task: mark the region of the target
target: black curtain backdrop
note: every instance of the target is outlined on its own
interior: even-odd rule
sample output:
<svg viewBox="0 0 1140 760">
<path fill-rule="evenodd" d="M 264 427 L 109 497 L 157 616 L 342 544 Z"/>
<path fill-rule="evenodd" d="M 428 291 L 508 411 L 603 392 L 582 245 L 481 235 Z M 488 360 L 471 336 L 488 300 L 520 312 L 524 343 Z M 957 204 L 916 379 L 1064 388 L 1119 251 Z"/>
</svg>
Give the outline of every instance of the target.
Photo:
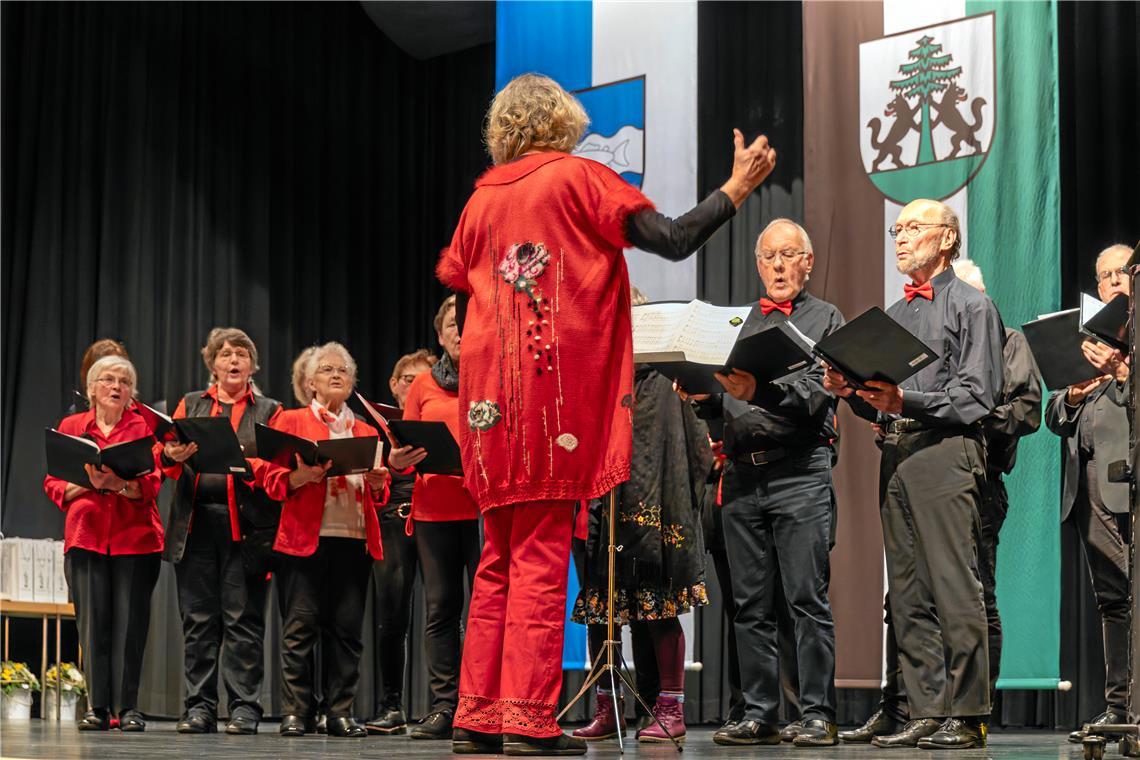
<svg viewBox="0 0 1140 760">
<path fill-rule="evenodd" d="M 360 364 L 361 389 L 382 397 L 394 358 L 421 345 L 436 348 L 430 320 L 443 293 L 431 274 L 437 251 L 447 243 L 472 181 L 488 163 L 479 144 L 480 121 L 493 90 L 493 45 L 419 62 L 404 55 L 352 3 L 131 3 L 1 4 L 3 110 L 0 214 L 3 378 L 0 430 L 0 488 L 4 534 L 60 538 L 63 516 L 42 496 L 42 427 L 54 423 L 72 402 L 81 351 L 97 336 L 123 339 L 138 367 L 144 400 L 172 399 L 206 382 L 197 351 L 209 327 L 234 324 L 250 332 L 262 354 L 258 382 L 267 393 L 291 405 L 288 372 L 303 345 L 333 339 L 344 341 Z M 699 193 L 717 188 L 730 171 L 730 128 L 769 135 L 780 154 L 777 172 L 700 254 L 698 293 L 716 303 L 745 303 L 760 295 L 751 252 L 760 229 L 776 215 L 801 219 L 803 181 L 801 8 L 798 3 L 710 3 L 699 5 Z M 1106 245 L 1139 237 L 1134 140 L 1140 73 L 1135 48 L 1140 18 L 1131 4 L 1060 3 L 1063 302 L 1092 289 L 1093 257 Z M 1004 692 L 994 723 L 1016 726 L 1069 727 L 1103 709 L 1103 659 L 1095 606 L 1075 533 L 1063 528 L 1062 676 L 1075 682 L 1072 693 Z M 154 599 L 141 706 L 152 715 L 180 713 L 181 638 L 170 568 L 165 566 Z M 695 656 L 705 667 L 687 678 L 687 719 L 718 723 L 726 707 L 721 606 L 709 562 L 710 605 L 695 616 Z M 411 648 L 410 712 L 420 717 L 426 709 L 426 676 L 419 650 L 423 611 L 417 594 Z M 271 611 L 264 704 L 275 713 L 279 680 L 277 613 Z M 33 662 L 38 658 L 38 622 L 12 621 L 14 655 Z M 840 690 L 840 721 L 866 718 L 876 695 L 867 690 Z M 356 713 L 371 713 L 373 680 L 368 640 Z M 582 679 L 569 674 L 569 694 Z"/>
<path fill-rule="evenodd" d="M 266 393 L 292 406 L 289 375 L 293 358 L 304 345 L 335 339 L 345 343 L 358 361 L 361 389 L 384 398 L 395 358 L 422 345 L 437 350 L 431 319 L 444 293 L 432 274 L 438 252 L 449 238 L 475 178 L 488 163 L 480 144 L 481 118 L 493 92 L 493 45 L 420 63 L 389 42 L 356 3 L 4 3 L 0 9 L 3 30 L 3 254 L 2 525 L 5 535 L 61 538 L 63 519 L 42 493 L 44 426 L 55 424 L 72 402 L 82 350 L 96 337 L 123 339 L 139 371 L 142 399 L 171 401 L 207 382 L 197 350 L 213 325 L 237 325 L 248 331 L 260 349 L 261 370 L 255 378 Z M 156 594 L 141 707 L 151 714 L 180 713 L 181 638 L 170 567 L 165 566 Z M 265 703 L 273 713 L 277 703 L 276 630 L 270 630 Z M 371 712 L 371 658 L 366 655 L 358 710 Z M 426 704 L 420 663 L 412 706 Z M 37 636 L 26 659 L 38 663 Z"/>
</svg>

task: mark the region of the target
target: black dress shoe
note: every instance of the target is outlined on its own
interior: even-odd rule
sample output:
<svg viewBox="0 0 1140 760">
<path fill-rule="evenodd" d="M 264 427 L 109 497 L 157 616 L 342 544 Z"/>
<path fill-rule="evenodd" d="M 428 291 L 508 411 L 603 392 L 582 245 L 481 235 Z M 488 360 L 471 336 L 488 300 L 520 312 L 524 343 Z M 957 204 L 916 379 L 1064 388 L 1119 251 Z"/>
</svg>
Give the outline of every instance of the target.
<svg viewBox="0 0 1140 760">
<path fill-rule="evenodd" d="M 838 738 L 847 743 L 870 743 L 875 736 L 887 735 L 896 733 L 903 727 L 904 723 L 896 719 L 880 709 L 873 714 L 862 726 L 853 730 L 838 732 Z"/>
<path fill-rule="evenodd" d="M 780 733 L 774 726 L 763 724 L 757 721 L 748 719 L 723 727 L 715 732 L 713 736 L 714 743 L 721 745 L 779 745 L 782 740 Z"/>
<path fill-rule="evenodd" d="M 795 747 L 814 747 L 833 746 L 838 744 L 838 732 L 835 724 L 821 719 L 813 719 L 803 722 L 798 733 L 793 741 Z"/>
<path fill-rule="evenodd" d="M 215 733 L 217 730 L 217 720 L 215 715 L 199 710 L 191 710 L 180 719 L 176 725 L 177 732 L 184 734 L 200 734 Z"/>
<path fill-rule="evenodd" d="M 231 735 L 257 735 L 260 718 L 257 710 L 252 707 L 243 705 L 233 710 L 225 727 L 225 733 Z"/>
<path fill-rule="evenodd" d="M 81 731 L 107 731 L 110 727 L 110 714 L 108 709 L 104 708 L 95 708 L 86 712 L 83 718 L 77 722 L 77 729 Z"/>
<path fill-rule="evenodd" d="M 423 740 L 452 740 L 452 725 L 453 717 L 451 712 L 444 710 L 431 713 L 411 730 L 410 735 L 412 739 Z"/>
<path fill-rule="evenodd" d="M 792 742 L 803 727 L 803 720 L 796 720 L 787 724 L 780 732 L 782 741 L 787 742 Z"/>
<path fill-rule="evenodd" d="M 505 734 L 503 738 L 503 753 L 509 756 L 573 756 L 587 754 L 587 741 L 579 737 L 574 737 L 563 733 L 554 737 L 544 738 L 539 738 L 513 734 Z"/>
<path fill-rule="evenodd" d="M 1069 734 L 1068 741 L 1079 745 L 1090 732 L 1085 730 L 1085 726 L 1092 727 L 1107 725 L 1113 725 L 1125 723 L 1126 721 L 1124 716 L 1110 711 L 1106 711 L 1088 721 L 1079 729 Z M 1095 728 L 1091 733 L 1095 733 Z"/>
<path fill-rule="evenodd" d="M 312 720 L 298 715 L 284 715 L 281 720 L 279 731 L 280 735 L 290 737 L 303 736 L 306 732 L 313 731 L 315 727 Z"/>
<path fill-rule="evenodd" d="M 910 747 L 917 747 L 919 740 L 932 734 L 939 730 L 942 724 L 939 720 L 932 718 L 926 718 L 908 721 L 899 732 L 893 734 L 876 736 L 870 741 L 874 745 L 881 748 Z"/>
<path fill-rule="evenodd" d="M 457 754 L 501 754 L 503 750 L 503 735 L 478 732 L 460 728 L 454 728 L 452 738 L 452 753 Z"/>
<path fill-rule="evenodd" d="M 404 711 L 398 708 L 389 708 L 383 710 L 375 717 L 364 723 L 366 730 L 370 733 L 385 735 L 395 735 L 407 733 L 407 720 Z"/>
<path fill-rule="evenodd" d="M 144 732 L 146 729 L 146 722 L 141 713 L 135 709 L 129 709 L 121 712 L 119 727 L 122 732 Z"/>
<path fill-rule="evenodd" d="M 327 718 L 326 725 L 327 735 L 332 737 L 349 738 L 360 738 L 365 737 L 369 734 L 366 729 L 351 717 L 345 716 Z"/>
<path fill-rule="evenodd" d="M 943 723 L 939 730 L 927 737 L 920 739 L 917 746 L 921 749 L 969 749 L 977 747 L 984 747 L 986 743 L 986 723 L 973 719 L 949 718 Z"/>
</svg>

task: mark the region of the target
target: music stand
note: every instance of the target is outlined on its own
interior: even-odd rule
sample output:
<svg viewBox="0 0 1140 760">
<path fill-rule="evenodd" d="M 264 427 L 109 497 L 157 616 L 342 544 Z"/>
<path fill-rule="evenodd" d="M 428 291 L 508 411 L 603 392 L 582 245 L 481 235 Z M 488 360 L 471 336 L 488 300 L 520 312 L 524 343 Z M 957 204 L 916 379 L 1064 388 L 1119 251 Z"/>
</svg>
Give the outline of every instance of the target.
<svg viewBox="0 0 1140 760">
<path fill-rule="evenodd" d="M 608 493 L 607 604 L 607 635 L 603 647 L 604 653 L 595 653 L 589 674 L 581 689 L 567 704 L 557 716 L 557 720 L 561 720 L 571 707 L 586 695 L 591 687 L 608 674 L 610 682 L 617 727 L 617 735 L 620 753 L 624 754 L 624 744 L 621 715 L 616 685 L 619 680 L 654 719 L 665 735 L 669 737 L 678 752 L 684 751 L 682 745 L 667 729 L 638 692 L 631 678 L 621 650 L 621 640 L 614 635 L 614 609 L 616 574 L 616 555 L 623 547 L 615 545 L 616 521 L 616 488 Z"/>
</svg>

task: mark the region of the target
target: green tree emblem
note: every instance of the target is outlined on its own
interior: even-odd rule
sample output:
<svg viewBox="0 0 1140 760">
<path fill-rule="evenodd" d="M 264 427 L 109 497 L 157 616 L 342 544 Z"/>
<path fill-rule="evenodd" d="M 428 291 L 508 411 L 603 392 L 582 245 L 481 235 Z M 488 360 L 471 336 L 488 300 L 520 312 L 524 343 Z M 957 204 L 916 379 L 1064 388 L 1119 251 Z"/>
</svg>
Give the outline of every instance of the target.
<svg viewBox="0 0 1140 760">
<path fill-rule="evenodd" d="M 954 59 L 950 53 L 942 54 L 943 45 L 934 43 L 932 36 L 924 35 L 916 41 L 916 47 L 908 52 L 909 62 L 899 65 L 899 72 L 904 78 L 889 81 L 889 87 L 909 99 L 917 96 L 921 107 L 920 147 L 917 164 L 931 163 L 935 161 L 931 132 L 932 128 L 930 110 L 933 94 L 941 92 L 963 72 L 960 66 L 949 68 Z"/>
</svg>

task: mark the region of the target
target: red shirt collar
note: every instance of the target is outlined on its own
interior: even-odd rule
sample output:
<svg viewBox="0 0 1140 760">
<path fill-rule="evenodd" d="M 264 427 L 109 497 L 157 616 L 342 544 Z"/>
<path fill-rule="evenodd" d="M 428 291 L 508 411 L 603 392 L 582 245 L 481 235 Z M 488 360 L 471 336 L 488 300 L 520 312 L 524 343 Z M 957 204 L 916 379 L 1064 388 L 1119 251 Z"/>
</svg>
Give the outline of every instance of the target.
<svg viewBox="0 0 1140 760">
<path fill-rule="evenodd" d="M 218 396 L 218 384 L 213 382 L 202 395 L 205 397 L 211 397 L 215 402 L 220 403 Z M 253 402 L 254 398 L 254 394 L 252 388 L 252 383 L 248 383 L 247 386 L 246 392 L 239 401 Z"/>
</svg>

